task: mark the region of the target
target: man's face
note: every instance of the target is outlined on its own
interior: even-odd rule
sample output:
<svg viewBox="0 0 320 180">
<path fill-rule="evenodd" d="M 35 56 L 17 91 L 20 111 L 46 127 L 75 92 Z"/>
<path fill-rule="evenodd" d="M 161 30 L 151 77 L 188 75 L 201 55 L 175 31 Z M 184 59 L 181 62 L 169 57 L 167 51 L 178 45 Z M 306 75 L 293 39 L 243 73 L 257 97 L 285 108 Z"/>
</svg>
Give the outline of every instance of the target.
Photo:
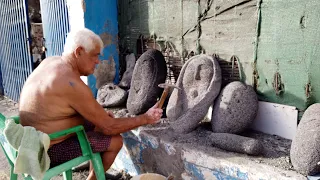
<svg viewBox="0 0 320 180">
<path fill-rule="evenodd" d="M 80 56 L 79 54 L 77 58 L 78 60 L 78 64 L 81 75 L 88 76 L 88 75 L 93 74 L 95 67 L 100 61 L 99 62 L 100 49 L 99 45 L 96 45 L 95 49 L 90 52 L 86 52 L 83 48 L 80 50 Z"/>
</svg>

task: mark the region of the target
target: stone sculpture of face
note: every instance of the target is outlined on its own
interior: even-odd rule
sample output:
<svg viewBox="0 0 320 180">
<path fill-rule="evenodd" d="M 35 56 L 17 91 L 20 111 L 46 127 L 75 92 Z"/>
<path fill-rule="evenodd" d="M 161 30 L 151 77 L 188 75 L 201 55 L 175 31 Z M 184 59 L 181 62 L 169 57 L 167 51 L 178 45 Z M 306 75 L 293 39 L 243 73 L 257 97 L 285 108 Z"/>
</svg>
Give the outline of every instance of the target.
<svg viewBox="0 0 320 180">
<path fill-rule="evenodd" d="M 199 60 L 190 62 L 185 71 L 182 82 L 183 88 L 185 92 L 186 97 L 182 97 L 187 99 L 187 109 L 191 108 L 198 104 L 202 98 L 203 98 L 206 93 L 211 81 L 213 73 L 212 62 L 211 60 L 201 59 Z"/>
<path fill-rule="evenodd" d="M 184 65 L 181 71 L 178 79 L 176 85 L 182 89 L 180 90 L 174 90 L 169 100 L 166 112 L 172 128 L 177 132 L 183 133 L 187 133 L 193 130 L 204 117 L 207 113 L 210 105 L 212 105 L 215 99 L 218 95 L 220 91 L 221 85 L 221 71 L 217 60 L 210 56 L 204 55 L 198 55 L 193 57 L 188 61 Z"/>
</svg>

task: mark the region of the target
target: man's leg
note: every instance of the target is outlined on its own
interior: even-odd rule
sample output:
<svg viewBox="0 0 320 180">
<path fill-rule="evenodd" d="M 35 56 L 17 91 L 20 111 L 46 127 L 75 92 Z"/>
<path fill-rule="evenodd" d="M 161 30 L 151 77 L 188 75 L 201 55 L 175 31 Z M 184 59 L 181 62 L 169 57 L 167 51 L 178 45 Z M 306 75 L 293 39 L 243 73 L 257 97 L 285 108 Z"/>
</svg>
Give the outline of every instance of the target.
<svg viewBox="0 0 320 180">
<path fill-rule="evenodd" d="M 110 168 L 114 161 L 117 155 L 121 149 L 123 144 L 122 136 L 118 135 L 111 137 L 111 141 L 109 146 L 106 152 L 101 152 L 101 156 L 104 168 L 105 172 L 106 171 Z M 87 179 L 90 180 L 94 180 L 96 179 L 91 162 L 90 163 L 90 170 L 89 175 Z"/>
</svg>

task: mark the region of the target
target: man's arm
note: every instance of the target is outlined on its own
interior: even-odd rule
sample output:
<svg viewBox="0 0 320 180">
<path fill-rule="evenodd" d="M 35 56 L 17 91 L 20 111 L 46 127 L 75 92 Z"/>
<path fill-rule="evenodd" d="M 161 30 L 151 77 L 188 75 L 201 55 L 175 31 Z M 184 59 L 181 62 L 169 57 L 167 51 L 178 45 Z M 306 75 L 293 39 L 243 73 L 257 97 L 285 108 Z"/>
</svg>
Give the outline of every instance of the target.
<svg viewBox="0 0 320 180">
<path fill-rule="evenodd" d="M 71 82 L 72 86 L 68 86 L 68 97 L 70 106 L 81 115 L 86 119 L 96 125 L 100 129 L 101 129 L 104 134 L 109 135 L 113 135 L 125 132 L 135 128 L 142 125 L 157 123 L 160 119 L 162 115 L 162 109 L 157 109 L 157 104 L 153 107 L 149 109 L 146 113 L 132 118 L 118 118 L 116 119 L 110 116 L 97 102 L 92 95 L 91 91 L 80 79 L 75 82 Z"/>
</svg>

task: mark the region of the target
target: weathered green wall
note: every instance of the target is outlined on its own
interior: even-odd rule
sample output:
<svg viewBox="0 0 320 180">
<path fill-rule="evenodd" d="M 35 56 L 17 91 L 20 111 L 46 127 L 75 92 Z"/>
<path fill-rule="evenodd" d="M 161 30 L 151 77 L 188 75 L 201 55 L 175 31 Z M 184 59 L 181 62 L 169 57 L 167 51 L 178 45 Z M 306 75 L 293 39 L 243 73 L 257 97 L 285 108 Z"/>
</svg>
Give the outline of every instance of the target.
<svg viewBox="0 0 320 180">
<path fill-rule="evenodd" d="M 306 0 L 302 1 L 296 0 L 264 0 L 261 6 L 261 27 L 258 46 L 258 52 L 257 69 L 259 77 L 258 82 L 258 89 L 261 99 L 269 101 L 292 105 L 297 107 L 302 110 L 312 103 L 319 102 L 320 95 L 319 88 L 319 82 L 316 77 L 320 75 L 320 64 L 318 58 L 320 58 L 319 44 L 320 34 L 319 29 L 320 25 L 319 21 L 320 13 L 320 1 L 314 0 Z M 276 82 L 275 75 L 277 72 L 281 77 L 281 83 L 278 79 L 278 86 L 275 86 Z M 281 89 L 277 95 L 276 90 Z"/>
<path fill-rule="evenodd" d="M 223 59 L 229 61 L 234 54 L 240 59 L 245 73 L 245 81 L 250 84 L 252 83 L 252 69 L 256 35 L 257 13 L 256 0 L 235 0 L 231 1 L 217 0 L 201 0 L 197 1 L 193 0 L 159 0 L 155 1 L 151 0 L 121 0 L 119 3 L 119 20 L 120 46 L 127 47 L 134 51 L 136 50 L 135 46 L 137 38 L 142 34 L 147 36 L 156 35 L 158 41 L 163 41 L 171 46 L 177 56 L 185 57 L 192 51 L 196 53 L 204 52 L 208 54 L 217 53 Z"/>
<path fill-rule="evenodd" d="M 140 34 L 147 36 L 156 35 L 157 41 L 164 41 L 172 45 L 176 55 L 184 57 L 191 52 L 211 54 L 216 53 L 223 59 L 229 61 L 232 55 L 237 56 L 241 63 L 243 81 L 255 87 L 261 100 L 296 106 L 302 112 L 310 103 L 319 102 L 320 94 L 318 88 L 320 84 L 316 78 L 320 71 L 320 64 L 316 58 L 320 57 L 319 46 L 319 31 L 320 1 L 314 0 L 236 0 L 228 1 L 222 0 L 120 0 L 119 5 L 120 45 L 135 51 L 136 41 Z"/>
</svg>

